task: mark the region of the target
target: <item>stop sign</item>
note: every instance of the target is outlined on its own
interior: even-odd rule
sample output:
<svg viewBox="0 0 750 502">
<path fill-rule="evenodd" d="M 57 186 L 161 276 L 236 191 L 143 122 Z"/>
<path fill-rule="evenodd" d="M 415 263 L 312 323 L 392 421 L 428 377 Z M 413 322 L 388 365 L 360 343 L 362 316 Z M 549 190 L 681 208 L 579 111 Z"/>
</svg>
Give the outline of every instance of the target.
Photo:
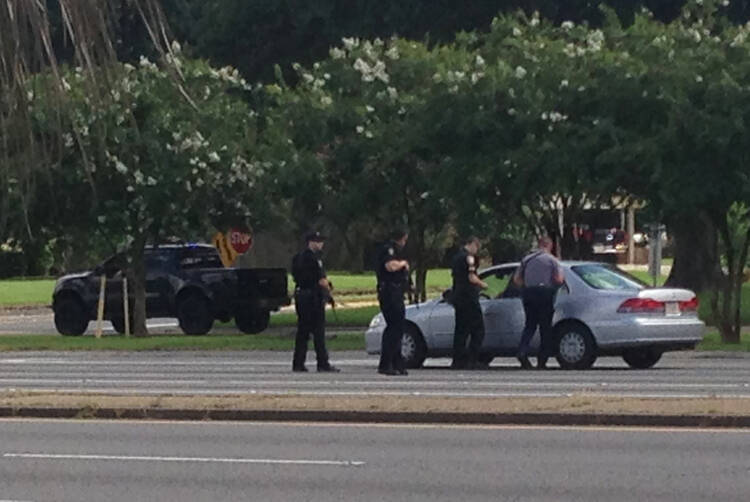
<svg viewBox="0 0 750 502">
<path fill-rule="evenodd" d="M 251 248 L 252 244 L 252 239 L 251 235 L 247 232 L 242 231 L 237 229 L 230 229 L 228 236 L 229 243 L 232 248 L 239 254 L 244 254 Z"/>
</svg>

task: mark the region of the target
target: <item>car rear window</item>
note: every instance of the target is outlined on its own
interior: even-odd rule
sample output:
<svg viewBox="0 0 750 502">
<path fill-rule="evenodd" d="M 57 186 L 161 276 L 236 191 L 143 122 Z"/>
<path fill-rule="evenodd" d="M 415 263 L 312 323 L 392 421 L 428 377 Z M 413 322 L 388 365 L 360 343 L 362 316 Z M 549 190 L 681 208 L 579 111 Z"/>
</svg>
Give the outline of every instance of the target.
<svg viewBox="0 0 750 502">
<path fill-rule="evenodd" d="M 217 251 L 215 249 L 205 248 L 195 248 L 184 251 L 180 259 L 180 266 L 182 269 L 201 268 L 222 268 L 223 265 Z"/>
<path fill-rule="evenodd" d="M 588 285 L 593 288 L 603 290 L 641 290 L 647 287 L 643 282 L 621 270 L 611 266 L 592 264 L 585 265 L 577 265 L 570 268 Z"/>
</svg>

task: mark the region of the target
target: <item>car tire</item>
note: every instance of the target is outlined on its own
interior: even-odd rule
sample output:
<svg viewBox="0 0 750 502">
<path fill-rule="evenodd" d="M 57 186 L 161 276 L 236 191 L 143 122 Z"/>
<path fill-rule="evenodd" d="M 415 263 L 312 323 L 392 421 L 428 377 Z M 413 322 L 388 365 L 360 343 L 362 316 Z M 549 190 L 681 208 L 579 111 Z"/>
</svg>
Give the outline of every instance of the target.
<svg viewBox="0 0 750 502">
<path fill-rule="evenodd" d="M 85 332 L 89 324 L 89 320 L 81 300 L 74 296 L 70 295 L 62 298 L 55 302 L 54 311 L 54 321 L 57 331 L 61 334 L 67 336 L 80 336 Z"/>
<path fill-rule="evenodd" d="M 211 330 L 214 321 L 209 302 L 206 298 L 197 294 L 192 294 L 179 301 L 177 308 L 177 316 L 180 328 L 187 335 L 205 335 Z"/>
<path fill-rule="evenodd" d="M 235 323 L 237 327 L 242 333 L 249 334 L 257 334 L 267 329 L 270 321 L 270 312 L 266 311 L 243 310 L 235 315 Z"/>
<path fill-rule="evenodd" d="M 557 353 L 556 358 L 561 368 L 568 370 L 582 370 L 591 368 L 596 360 L 596 345 L 593 336 L 587 327 L 578 323 L 563 323 L 556 328 L 556 341 Z"/>
<path fill-rule="evenodd" d="M 653 367 L 660 359 L 662 355 L 662 352 L 651 348 L 643 348 L 641 349 L 635 349 L 627 351 L 622 356 L 624 360 L 631 368 L 638 369 L 647 369 Z"/>
<path fill-rule="evenodd" d="M 414 369 L 421 368 L 426 358 L 427 348 L 423 336 L 417 327 L 411 324 L 407 324 L 404 330 L 401 341 L 401 352 L 404 364 L 407 368 Z"/>
<path fill-rule="evenodd" d="M 495 356 L 491 354 L 483 353 L 479 355 L 478 360 L 480 363 L 489 365 L 494 360 Z"/>
</svg>

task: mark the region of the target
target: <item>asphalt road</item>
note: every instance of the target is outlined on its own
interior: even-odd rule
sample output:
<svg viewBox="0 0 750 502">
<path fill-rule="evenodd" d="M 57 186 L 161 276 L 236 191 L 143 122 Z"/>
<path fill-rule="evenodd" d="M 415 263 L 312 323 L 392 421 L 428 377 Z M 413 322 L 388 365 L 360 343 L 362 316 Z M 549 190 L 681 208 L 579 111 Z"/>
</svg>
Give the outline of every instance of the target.
<svg viewBox="0 0 750 502">
<path fill-rule="evenodd" d="M 252 500 L 291 502 L 395 500 L 404 501 L 481 501 L 498 500 L 601 501 L 746 501 L 750 488 L 750 432 L 722 431 L 403 426 L 205 423 L 0 421 L 0 497 L 5 501 L 116 501 L 151 500 L 165 502 Z"/>
<path fill-rule="evenodd" d="M 711 353 L 667 353 L 653 370 L 629 370 L 620 358 L 600 358 L 592 371 L 564 371 L 554 368 L 547 371 L 521 371 L 514 359 L 496 359 L 489 371 L 452 371 L 448 369 L 449 359 L 429 360 L 425 369 L 410 371 L 409 377 L 385 377 L 376 373 L 377 358 L 360 352 L 333 352 L 331 361 L 343 370 L 338 374 L 319 374 L 315 372 L 314 354 L 308 354 L 308 366 L 312 371 L 306 374 L 291 373 L 291 354 L 283 352 L 195 352 L 178 351 L 125 353 L 111 352 L 21 352 L 0 354 L 0 391 L 11 389 L 26 389 L 123 394 L 292 394 L 330 396 L 388 395 L 501 397 L 506 396 L 562 396 L 585 393 L 640 397 L 750 397 L 750 357 Z"/>
</svg>

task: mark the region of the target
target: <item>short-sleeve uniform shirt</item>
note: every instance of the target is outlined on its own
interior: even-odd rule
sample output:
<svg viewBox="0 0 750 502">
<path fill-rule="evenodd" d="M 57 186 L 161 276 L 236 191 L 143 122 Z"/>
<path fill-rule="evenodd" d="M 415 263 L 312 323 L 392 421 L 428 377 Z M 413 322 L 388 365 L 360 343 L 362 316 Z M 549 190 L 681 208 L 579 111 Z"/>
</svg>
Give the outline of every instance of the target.
<svg viewBox="0 0 750 502">
<path fill-rule="evenodd" d="M 471 274 L 476 274 L 478 261 L 476 257 L 468 252 L 464 247 L 453 258 L 451 266 L 452 272 L 454 297 L 462 299 L 478 299 L 479 291 L 478 287 L 470 282 L 469 278 Z"/>
<path fill-rule="evenodd" d="M 323 262 L 319 254 L 314 252 L 309 248 L 304 250 L 295 257 L 295 263 L 293 263 L 293 275 L 298 287 L 304 289 L 313 289 L 317 286 L 320 279 L 327 277 Z"/>
<path fill-rule="evenodd" d="M 525 287 L 556 287 L 555 277 L 561 270 L 561 266 L 558 260 L 549 253 L 538 251 L 529 255 L 523 259 L 522 264 L 524 268 L 524 275 L 523 279 Z"/>
<path fill-rule="evenodd" d="M 391 286 L 403 288 L 406 278 L 406 273 L 402 270 L 391 272 L 386 269 L 386 264 L 391 261 L 396 260 L 403 260 L 403 250 L 398 247 L 395 242 L 391 241 L 381 247 L 378 253 L 376 276 L 377 275 L 378 286 Z"/>
</svg>

